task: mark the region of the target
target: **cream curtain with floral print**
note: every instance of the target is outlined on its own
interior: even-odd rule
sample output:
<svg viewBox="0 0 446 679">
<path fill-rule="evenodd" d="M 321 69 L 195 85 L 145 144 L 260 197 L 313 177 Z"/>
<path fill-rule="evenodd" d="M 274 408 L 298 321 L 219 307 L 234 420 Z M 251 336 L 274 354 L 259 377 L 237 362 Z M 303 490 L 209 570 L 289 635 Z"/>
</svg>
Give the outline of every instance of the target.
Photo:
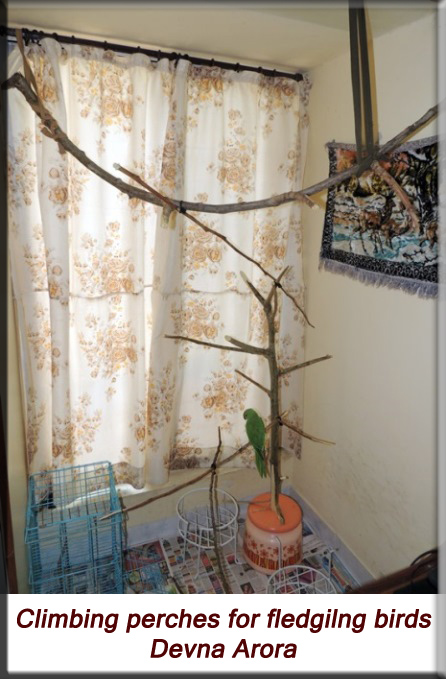
<svg viewBox="0 0 446 679">
<path fill-rule="evenodd" d="M 167 481 L 168 470 L 207 465 L 217 444 L 217 426 L 221 426 L 225 455 L 246 441 L 242 412 L 249 406 L 268 416 L 267 396 L 234 372 L 237 368 L 268 385 L 268 370 L 265 359 L 165 339 L 166 332 L 224 344 L 227 334 L 246 342 L 262 343 L 266 340 L 261 310 L 239 276 L 242 270 L 262 291 L 270 287 L 259 271 L 216 238 L 180 217 L 164 218 L 161 209 L 125 196 L 89 172 L 42 133 L 37 118 L 18 91 L 9 92 L 9 244 L 14 297 L 20 338 L 29 471 L 110 459 L 119 481 L 138 488 Z M 44 102 L 71 139 L 111 173 L 116 162 L 139 174 L 160 191 L 180 199 L 220 203 L 258 199 L 301 187 L 307 122 L 308 83 L 193 65 L 186 60 L 153 62 L 141 53 L 129 56 L 49 40 L 25 48 Z M 296 203 L 274 209 L 221 216 L 204 214 L 200 217 L 275 274 L 291 264 L 285 285 L 303 302 L 300 209 Z M 303 321 L 287 298 L 282 303 L 279 340 L 282 365 L 291 365 L 303 355 Z M 300 423 L 301 378 L 296 371 L 283 383 L 282 405 L 294 422 Z M 298 453 L 300 441 L 289 431 L 283 433 L 283 447 Z M 22 71 L 21 56 L 16 48 L 10 55 L 9 72 Z M 249 453 L 239 462 L 253 464 Z"/>
</svg>

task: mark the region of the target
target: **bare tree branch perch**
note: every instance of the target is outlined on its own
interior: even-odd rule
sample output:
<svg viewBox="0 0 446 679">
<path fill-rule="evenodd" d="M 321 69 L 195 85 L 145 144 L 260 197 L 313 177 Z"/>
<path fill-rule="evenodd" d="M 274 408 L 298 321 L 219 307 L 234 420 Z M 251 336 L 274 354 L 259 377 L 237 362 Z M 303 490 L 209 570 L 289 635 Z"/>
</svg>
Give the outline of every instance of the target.
<svg viewBox="0 0 446 679">
<path fill-rule="evenodd" d="M 373 160 L 384 158 L 387 154 L 393 151 L 416 132 L 429 123 L 438 115 L 439 108 L 443 106 L 444 102 L 439 105 L 434 105 L 426 113 L 387 142 L 376 150 L 376 153 L 342 172 L 325 179 L 302 190 L 283 193 L 269 198 L 260 200 L 225 204 L 211 204 L 199 202 L 182 201 L 182 207 L 189 211 L 222 214 L 255 210 L 279 206 L 286 203 L 305 200 L 306 196 L 312 195 L 337 185 L 354 175 L 360 174 L 370 166 Z M 54 129 L 54 137 L 56 141 L 60 142 L 63 148 L 79 160 L 83 165 L 127 195 L 160 206 L 164 204 L 160 199 L 148 192 L 126 183 L 104 170 L 90 159 L 73 143 L 61 129 L 49 112 L 45 108 L 45 115 L 39 114 L 38 99 L 21 73 L 16 73 L 4 82 L 1 87 L 5 90 L 15 88 L 20 91 L 34 111 L 49 130 Z M 177 210 L 180 206 L 180 201 L 171 199 Z"/>
<path fill-rule="evenodd" d="M 202 228 L 218 237 L 236 252 L 259 268 L 263 273 L 274 281 L 277 280 L 261 264 L 239 249 L 223 235 L 215 231 L 186 212 L 189 211 L 213 213 L 221 214 L 273 207 L 290 202 L 303 200 L 307 196 L 337 185 L 353 175 L 359 175 L 376 160 L 384 157 L 398 146 L 408 137 L 435 118 L 438 114 L 439 105 L 431 108 L 419 119 L 406 128 L 374 153 L 355 165 L 342 172 L 300 191 L 282 194 L 264 200 L 224 205 L 217 205 L 168 199 L 147 185 L 141 178 L 118 165 L 120 170 L 150 190 L 142 190 L 119 179 L 98 165 L 72 142 L 43 104 L 22 74 L 16 73 L 2 84 L 2 89 L 16 88 L 20 91 L 46 128 L 46 133 L 58 143 L 59 147 L 67 151 L 88 169 L 126 195 L 159 206 L 167 205 L 183 213 Z M 313 327 L 303 309 L 288 291 L 280 286 L 284 294 L 288 297 L 303 316 L 306 322 Z"/>
<path fill-rule="evenodd" d="M 269 390 L 239 371 L 237 373 L 267 393 L 270 399 L 270 410 L 269 463 L 271 483 L 271 506 L 283 524 L 284 518 L 279 505 L 281 479 L 280 470 L 280 430 L 282 424 L 302 436 L 316 442 L 330 445 L 334 443 L 306 433 L 280 416 L 280 391 L 279 378 L 293 371 L 330 358 L 329 355 L 282 369 L 278 365 L 276 341 L 277 334 L 278 290 L 288 297 L 310 325 L 309 319 L 292 294 L 283 287 L 281 281 L 288 268 L 283 271 L 278 278 L 265 269 L 261 263 L 241 250 L 225 236 L 201 221 L 190 211 L 222 214 L 271 207 L 294 201 L 310 202 L 308 196 L 337 185 L 354 175 L 360 175 L 369 167 L 391 186 L 408 210 L 414 226 L 419 228 L 419 219 L 406 194 L 379 162 L 400 146 L 403 141 L 438 115 L 439 106 L 434 106 L 419 119 L 381 147 L 370 148 L 368 156 L 349 168 L 303 190 L 274 196 L 265 200 L 227 205 L 213 205 L 180 201 L 164 196 L 145 182 L 142 178 L 117 164 L 113 166 L 143 188 L 126 183 L 99 166 L 73 143 L 44 106 L 35 86 L 34 93 L 32 79 L 26 68 L 27 62 L 22 48 L 25 72 L 25 78 L 18 72 L 1 86 L 5 89 L 15 87 L 21 92 L 42 123 L 42 132 L 53 139 L 63 151 L 67 151 L 88 169 L 126 195 L 154 205 L 179 212 L 206 232 L 212 234 L 242 257 L 257 267 L 273 284 L 267 298 L 263 296 L 243 273 L 242 276 L 252 293 L 262 306 L 268 326 L 268 346 L 264 348 L 250 345 L 228 336 L 224 338 L 232 347 L 179 335 L 164 335 L 168 339 L 182 340 L 217 349 L 260 355 L 266 358 L 269 364 L 270 386 Z M 219 429 L 219 443 L 212 467 L 188 482 L 131 507 L 128 511 L 136 509 L 175 492 L 212 473 L 211 495 L 214 487 L 216 463 L 221 446 L 221 438 Z M 225 463 L 248 447 L 248 443 L 227 459 Z"/>
</svg>

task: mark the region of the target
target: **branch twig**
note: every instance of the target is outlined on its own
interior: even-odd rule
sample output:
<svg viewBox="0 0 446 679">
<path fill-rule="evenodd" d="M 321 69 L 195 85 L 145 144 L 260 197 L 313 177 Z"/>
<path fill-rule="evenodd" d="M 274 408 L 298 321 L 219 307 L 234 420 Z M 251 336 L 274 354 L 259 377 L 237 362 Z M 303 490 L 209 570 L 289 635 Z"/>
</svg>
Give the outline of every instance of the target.
<svg viewBox="0 0 446 679">
<path fill-rule="evenodd" d="M 332 355 L 326 355 L 321 357 L 297 364 L 291 366 L 283 369 L 279 370 L 279 378 L 289 373 L 294 371 L 322 361 L 327 360 L 332 358 Z"/>
<path fill-rule="evenodd" d="M 243 271 L 239 273 L 242 279 L 249 288 L 253 294 L 262 306 L 265 307 L 266 303 L 266 301 L 262 294 L 259 291 L 251 282 Z M 273 288 L 275 285 L 275 283 L 273 283 Z"/>
<path fill-rule="evenodd" d="M 268 349 L 248 344 L 231 337 L 231 336 L 226 335 L 224 339 L 239 348 L 246 353 L 264 355 L 265 357 L 268 353 Z"/>
<path fill-rule="evenodd" d="M 235 372 L 240 375 L 253 384 L 259 388 L 267 394 L 270 395 L 270 390 L 244 373 L 241 371 L 235 368 Z"/>
<path fill-rule="evenodd" d="M 408 195 L 400 185 L 390 174 L 384 167 L 382 167 L 378 161 L 374 161 L 371 166 L 371 169 L 387 183 L 404 205 L 408 213 L 411 220 L 414 232 L 419 234 L 420 230 L 420 221 L 414 206 Z"/>
<path fill-rule="evenodd" d="M 229 337 L 230 336 L 225 336 L 225 340 L 237 346 L 230 346 L 213 343 L 179 335 L 164 335 L 164 337 L 170 339 L 187 341 L 201 345 L 224 350 L 263 355 L 266 355 L 267 349 L 250 345 L 244 343 Z"/>
<path fill-rule="evenodd" d="M 315 442 L 321 443 L 327 445 L 335 445 L 335 443 L 331 441 L 319 438 L 312 435 L 306 433 L 300 429 L 283 418 L 281 418 L 282 424 L 291 430 L 299 434 L 303 437 Z"/>
<path fill-rule="evenodd" d="M 278 286 L 281 282 L 281 280 L 285 274 L 286 274 L 290 267 L 287 265 L 282 271 L 279 275 L 271 288 L 269 293 L 266 299 L 266 304 L 270 304 L 272 300 L 274 293 Z"/>
<path fill-rule="evenodd" d="M 169 210 L 178 212 L 201 228 L 206 232 L 212 234 L 221 240 L 238 254 L 248 261 L 255 265 L 267 276 L 274 280 L 274 278 L 260 263 L 242 251 L 224 235 L 213 229 L 186 210 L 182 201 L 177 206 L 176 202 L 165 196 L 145 182 L 140 176 L 115 163 L 114 168 L 128 176 L 145 188 L 151 194 L 162 202 L 162 205 L 167 206 Z"/>
</svg>

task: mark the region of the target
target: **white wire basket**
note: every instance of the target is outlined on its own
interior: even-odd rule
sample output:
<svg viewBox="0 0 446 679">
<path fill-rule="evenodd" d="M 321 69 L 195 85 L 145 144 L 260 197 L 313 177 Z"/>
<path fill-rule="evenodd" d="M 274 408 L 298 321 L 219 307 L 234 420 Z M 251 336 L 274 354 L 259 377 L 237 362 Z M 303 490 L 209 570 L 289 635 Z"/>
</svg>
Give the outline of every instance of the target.
<svg viewBox="0 0 446 679">
<path fill-rule="evenodd" d="M 188 492 L 181 497 L 177 504 L 177 514 L 179 518 L 179 533 L 186 542 L 202 549 L 214 549 L 214 534 L 208 488 L 199 488 Z M 222 547 L 236 539 L 238 527 L 238 505 L 234 498 L 224 490 L 216 489 L 214 496 L 218 502 L 214 502 L 215 524 L 218 534 L 218 545 Z"/>
<path fill-rule="evenodd" d="M 320 571 L 311 567 L 294 565 L 282 568 L 276 571 L 270 577 L 268 581 L 267 593 L 272 594 L 337 594 L 336 590 L 330 579 Z"/>
</svg>

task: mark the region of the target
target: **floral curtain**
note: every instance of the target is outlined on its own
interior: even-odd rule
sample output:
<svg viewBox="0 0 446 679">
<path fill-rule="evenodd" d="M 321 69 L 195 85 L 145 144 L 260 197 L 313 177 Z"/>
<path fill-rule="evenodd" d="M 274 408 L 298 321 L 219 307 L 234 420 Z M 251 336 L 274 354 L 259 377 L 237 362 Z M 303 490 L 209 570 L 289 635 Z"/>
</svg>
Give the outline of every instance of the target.
<svg viewBox="0 0 446 679">
<path fill-rule="evenodd" d="M 87 170 L 41 131 L 39 121 L 19 92 L 9 92 L 9 243 L 14 298 L 20 338 L 29 472 L 108 459 L 114 464 L 118 481 L 138 488 L 167 481 L 168 470 L 207 465 L 217 445 L 217 427 L 221 426 L 224 454 L 229 454 L 246 441 L 242 412 L 249 406 L 268 416 L 268 402 L 265 394 L 234 371 L 238 369 L 267 385 L 268 373 L 265 359 L 166 339 L 168 333 L 225 344 L 225 334 L 254 344 L 266 341 L 262 312 L 240 277 L 241 270 L 263 291 L 269 289 L 268 278 L 217 238 L 179 216 L 166 217 L 161 209 L 123 195 Z M 180 199 L 216 203 L 255 200 L 301 187 L 306 138 L 308 82 L 194 65 L 185 60 L 153 62 L 143 54 L 128 55 L 47 40 L 25 48 L 44 103 L 72 140 L 99 164 L 116 175 L 115 162 L 135 172 L 164 194 Z M 300 209 L 297 203 L 277 208 L 222 216 L 202 213 L 199 217 L 276 275 L 289 263 L 286 286 L 303 303 Z M 282 300 L 279 340 L 282 365 L 291 365 L 302 356 L 304 335 L 302 318 L 287 298 Z M 282 407 L 295 423 L 301 422 L 301 381 L 296 371 L 283 384 Z M 291 431 L 283 432 L 283 448 L 298 453 L 300 441 Z M 21 55 L 16 47 L 9 58 L 9 72 L 22 71 Z M 238 464 L 253 464 L 249 452 Z"/>
</svg>

